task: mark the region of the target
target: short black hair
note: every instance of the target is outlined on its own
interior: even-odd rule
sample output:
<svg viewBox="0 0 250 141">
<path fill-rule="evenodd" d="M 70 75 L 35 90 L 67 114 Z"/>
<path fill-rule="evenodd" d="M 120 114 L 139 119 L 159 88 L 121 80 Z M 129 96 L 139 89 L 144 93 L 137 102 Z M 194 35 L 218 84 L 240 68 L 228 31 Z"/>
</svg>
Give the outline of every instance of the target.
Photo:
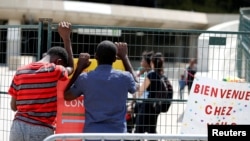
<svg viewBox="0 0 250 141">
<path fill-rule="evenodd" d="M 53 57 L 54 56 L 58 56 L 61 60 L 62 58 L 62 61 L 66 64 L 68 64 L 68 54 L 65 48 L 58 46 L 53 46 L 55 47 L 51 47 L 47 52 L 47 54 Z"/>
<path fill-rule="evenodd" d="M 111 41 L 107 40 L 103 40 L 105 41 L 100 42 L 97 47 L 96 54 L 97 59 L 99 64 L 111 64 L 115 61 L 117 52 L 117 48 L 115 44 Z"/>
</svg>

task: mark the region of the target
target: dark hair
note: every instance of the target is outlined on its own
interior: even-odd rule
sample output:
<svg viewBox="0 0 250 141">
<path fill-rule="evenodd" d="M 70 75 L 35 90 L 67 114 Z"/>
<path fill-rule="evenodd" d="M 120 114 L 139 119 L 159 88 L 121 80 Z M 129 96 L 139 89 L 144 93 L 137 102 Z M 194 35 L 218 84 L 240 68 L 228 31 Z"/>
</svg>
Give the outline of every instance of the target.
<svg viewBox="0 0 250 141">
<path fill-rule="evenodd" d="M 47 52 L 47 54 L 51 56 L 51 57 L 56 56 L 58 56 L 61 60 L 62 58 L 62 61 L 66 64 L 68 64 L 68 54 L 66 50 L 65 49 L 65 48 L 58 46 L 53 46 L 55 47 L 51 47 Z"/>
<path fill-rule="evenodd" d="M 152 56 L 154 52 L 152 51 L 146 52 L 148 51 L 144 51 L 142 54 L 142 58 L 146 61 L 149 66 L 151 61 L 151 56 Z"/>
<path fill-rule="evenodd" d="M 116 45 L 112 42 L 108 40 L 103 40 L 105 41 L 100 42 L 97 47 L 96 54 L 97 59 L 99 64 L 109 64 L 113 65 L 112 64 L 115 60 L 116 59 L 117 49 Z"/>
<path fill-rule="evenodd" d="M 164 58 L 161 52 L 156 52 L 158 53 L 153 54 L 151 60 L 153 62 L 154 66 L 155 73 L 156 72 L 160 74 L 164 74 L 164 67 L 163 69 L 164 65 L 163 67 L 164 63 Z"/>
</svg>

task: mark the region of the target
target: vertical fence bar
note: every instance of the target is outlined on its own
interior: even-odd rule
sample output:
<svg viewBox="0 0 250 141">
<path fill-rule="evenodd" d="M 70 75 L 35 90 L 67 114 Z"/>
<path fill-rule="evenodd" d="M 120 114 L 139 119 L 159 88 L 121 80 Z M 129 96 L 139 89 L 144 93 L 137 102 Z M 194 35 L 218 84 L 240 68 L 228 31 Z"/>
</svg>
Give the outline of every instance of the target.
<svg viewBox="0 0 250 141">
<path fill-rule="evenodd" d="M 41 57 L 41 52 L 42 42 L 41 41 L 43 40 L 42 35 L 43 31 L 42 33 L 43 29 L 43 23 L 40 21 L 38 25 L 38 44 L 37 42 L 38 46 L 37 58 L 35 59 L 39 60 Z"/>
<path fill-rule="evenodd" d="M 47 21 L 47 51 L 51 46 L 52 32 L 51 26 L 52 22 L 52 19 L 46 19 Z"/>
</svg>

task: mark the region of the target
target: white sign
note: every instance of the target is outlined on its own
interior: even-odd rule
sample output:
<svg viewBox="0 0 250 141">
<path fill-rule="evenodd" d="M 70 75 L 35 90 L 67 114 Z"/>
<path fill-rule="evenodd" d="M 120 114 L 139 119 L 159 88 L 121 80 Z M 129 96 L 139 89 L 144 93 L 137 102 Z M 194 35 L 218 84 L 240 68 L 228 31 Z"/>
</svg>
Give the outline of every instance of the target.
<svg viewBox="0 0 250 141">
<path fill-rule="evenodd" d="M 77 31 L 78 34 L 94 35 L 107 36 L 113 36 L 120 37 L 122 33 L 121 30 L 117 29 L 98 29 L 82 28 L 78 28 Z"/>
<path fill-rule="evenodd" d="M 184 114 L 182 123 L 181 134 L 207 134 L 207 125 L 211 124 L 212 125 L 236 125 L 245 124 L 250 125 L 250 83 L 240 83 L 220 81 L 202 77 L 196 77 L 193 83 Z"/>
</svg>

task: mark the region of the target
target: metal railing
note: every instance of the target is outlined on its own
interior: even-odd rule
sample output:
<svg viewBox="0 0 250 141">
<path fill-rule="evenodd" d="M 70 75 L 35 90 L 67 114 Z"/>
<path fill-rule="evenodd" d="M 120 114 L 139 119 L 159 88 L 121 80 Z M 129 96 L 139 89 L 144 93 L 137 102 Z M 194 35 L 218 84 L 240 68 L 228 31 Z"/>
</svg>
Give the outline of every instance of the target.
<svg viewBox="0 0 250 141">
<path fill-rule="evenodd" d="M 166 140 L 179 141 L 183 140 L 202 141 L 200 140 L 204 141 L 207 140 L 207 135 L 188 134 L 184 135 L 185 134 L 131 134 L 125 133 L 127 134 L 117 133 L 67 133 L 63 134 L 58 134 L 52 135 L 43 140 L 46 141 L 53 141 L 60 140 L 64 141 L 77 140 L 81 140 L 83 141 L 87 139 L 92 140 L 102 140 L 100 141 L 109 140 L 118 140 L 122 141 L 127 140 L 161 140 L 159 141 Z"/>
</svg>

